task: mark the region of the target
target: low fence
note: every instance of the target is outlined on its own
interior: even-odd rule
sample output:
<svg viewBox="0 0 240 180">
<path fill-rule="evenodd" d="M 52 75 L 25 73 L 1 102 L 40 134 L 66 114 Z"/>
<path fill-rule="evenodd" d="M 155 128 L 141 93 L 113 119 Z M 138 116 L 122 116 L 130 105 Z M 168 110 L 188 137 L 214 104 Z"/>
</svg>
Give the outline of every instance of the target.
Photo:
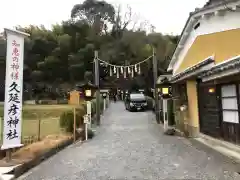
<svg viewBox="0 0 240 180">
<path fill-rule="evenodd" d="M 29 105 L 33 105 L 40 104 L 45 105 L 49 104 L 47 105 L 51 105 L 55 104 L 53 105 L 60 104 L 68 104 L 68 100 L 62 99 L 58 99 L 60 100 L 30 100 L 24 101 L 24 104 Z"/>
<path fill-rule="evenodd" d="M 73 111 L 76 106 L 78 112 L 82 117 L 86 112 L 86 106 L 85 102 L 82 103 L 78 106 L 74 105 L 62 104 L 54 104 L 50 105 L 50 104 L 38 105 L 28 101 L 23 107 L 22 120 L 22 144 L 27 145 L 40 140 L 49 135 L 55 134 L 59 134 L 64 132 L 64 130 L 60 125 L 60 118 L 61 114 L 68 111 Z M 92 107 L 92 114 L 93 116 L 96 112 L 96 101 L 97 100 L 93 99 L 91 109 Z M 0 132 L 1 136 L 0 137 L 0 144 L 2 144 L 3 130 L 3 118 L 2 118 L 0 122 L 1 127 Z M 103 99 L 101 99 L 100 102 L 100 107 L 101 113 L 103 110 Z M 3 107 L 2 105 L 0 108 L 0 117 L 3 117 Z M 82 124 L 83 122 L 79 123 Z M 50 102 L 50 100 L 47 101 Z"/>
<path fill-rule="evenodd" d="M 28 103 L 23 106 L 22 121 L 22 142 L 25 146 L 33 143 L 39 141 L 49 135 L 55 135 L 63 133 L 66 130 L 60 127 L 60 117 L 62 113 L 69 111 L 73 112 L 73 109 L 76 108 L 78 114 L 79 112 L 81 117 L 82 116 L 87 113 L 86 112 L 86 106 L 85 102 L 77 106 L 69 105 L 65 104 L 41 105 L 32 104 L 28 102 Z M 96 112 L 96 101 L 94 98 L 92 101 L 92 114 L 93 116 Z M 2 144 L 3 130 L 3 118 L 2 118 L 0 122 L 1 124 L 0 135 L 1 133 L 0 140 L 0 144 Z M 101 114 L 103 111 L 103 99 L 100 99 L 100 108 Z M 0 149 L 0 158 L 2 158 L 6 156 L 6 151 L 1 151 Z M 3 111 L 3 106 L 0 106 L 0 117 L 3 117 Z M 83 125 L 83 118 L 77 120 L 81 122 L 80 123 L 79 126 Z M 18 148 L 14 149 L 13 148 L 13 152 L 17 150 Z M 109 105 L 107 102 L 107 106 Z"/>
<path fill-rule="evenodd" d="M 58 134 L 63 132 L 63 130 L 60 126 L 59 122 L 59 118 L 63 112 L 68 111 L 72 111 L 73 107 L 66 105 L 25 105 L 23 106 L 22 121 L 22 143 L 26 145 L 40 140 L 48 135 L 53 134 Z M 2 143 L 3 131 L 3 118 L 2 118 L 1 119 L 1 137 L 0 135 L 1 141 L 1 145 Z M 3 117 L 3 106 L 1 110 L 0 108 L 0 115 Z"/>
</svg>

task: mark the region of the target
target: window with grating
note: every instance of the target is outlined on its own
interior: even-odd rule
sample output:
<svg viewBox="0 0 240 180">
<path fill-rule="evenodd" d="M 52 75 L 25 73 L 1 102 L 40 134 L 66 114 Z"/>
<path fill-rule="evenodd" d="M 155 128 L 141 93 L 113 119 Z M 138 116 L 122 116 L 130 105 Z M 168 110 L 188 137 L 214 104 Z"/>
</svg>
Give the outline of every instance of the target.
<svg viewBox="0 0 240 180">
<path fill-rule="evenodd" d="M 235 123 L 239 123 L 238 102 L 237 104 L 237 94 L 236 85 L 224 85 L 223 87 L 222 85 L 221 92 L 222 110 L 222 114 L 223 120 L 224 122 Z"/>
</svg>

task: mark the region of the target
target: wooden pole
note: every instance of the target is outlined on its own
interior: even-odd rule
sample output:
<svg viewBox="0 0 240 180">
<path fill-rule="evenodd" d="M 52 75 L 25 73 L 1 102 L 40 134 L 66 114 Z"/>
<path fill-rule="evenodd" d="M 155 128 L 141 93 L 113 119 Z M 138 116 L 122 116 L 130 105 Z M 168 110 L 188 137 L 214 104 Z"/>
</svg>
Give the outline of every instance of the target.
<svg viewBox="0 0 240 180">
<path fill-rule="evenodd" d="M 88 123 L 86 121 L 85 126 L 85 139 L 87 142 L 88 138 Z M 86 117 L 87 118 L 89 118 L 88 114 Z"/>
<path fill-rule="evenodd" d="M 78 99 L 77 105 L 80 105 L 80 93 L 78 91 L 78 97 L 77 95 Z"/>
<path fill-rule="evenodd" d="M 6 162 L 11 162 L 12 160 L 12 149 L 8 149 L 6 152 Z"/>
<path fill-rule="evenodd" d="M 105 112 L 106 106 L 106 98 L 103 99 L 104 103 L 103 101 L 104 105 L 103 109 Z"/>
<path fill-rule="evenodd" d="M 73 111 L 74 119 L 73 132 L 74 143 L 76 140 L 76 109 L 74 106 L 74 113 Z"/>
<path fill-rule="evenodd" d="M 100 125 L 100 95 L 99 80 L 99 66 L 98 55 L 98 51 L 95 51 L 94 54 L 95 60 L 94 58 L 95 66 L 95 84 L 97 88 L 96 95 L 96 117 L 97 125 Z"/>
<path fill-rule="evenodd" d="M 156 119 L 158 124 L 160 123 L 158 113 L 159 109 L 158 106 L 159 108 L 158 103 L 159 103 L 158 100 L 158 94 L 156 85 L 158 76 L 158 65 L 156 55 L 156 51 L 155 47 L 152 46 L 153 52 L 153 71 L 154 87 L 154 94 L 155 98 L 154 96 L 155 102 L 155 111 Z"/>
<path fill-rule="evenodd" d="M 41 137 L 40 139 L 41 133 L 41 119 L 39 115 L 37 113 L 38 123 L 38 141 L 40 141 Z"/>
</svg>

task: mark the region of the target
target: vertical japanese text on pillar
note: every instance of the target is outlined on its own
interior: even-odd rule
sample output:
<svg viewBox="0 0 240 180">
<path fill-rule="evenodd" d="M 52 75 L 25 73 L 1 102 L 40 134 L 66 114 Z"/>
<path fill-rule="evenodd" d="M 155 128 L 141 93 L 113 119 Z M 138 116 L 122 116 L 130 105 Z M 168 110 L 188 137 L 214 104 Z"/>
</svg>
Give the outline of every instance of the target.
<svg viewBox="0 0 240 180">
<path fill-rule="evenodd" d="M 21 103 L 19 98 L 20 96 L 20 87 L 21 87 L 18 80 L 19 70 L 19 64 L 20 44 L 15 40 L 13 40 L 12 43 L 12 55 L 10 69 L 11 82 L 9 86 L 5 89 L 8 91 L 8 101 L 9 105 L 8 108 L 8 112 L 7 121 L 8 131 L 6 135 L 6 138 L 10 140 L 17 138 L 18 138 L 19 135 L 17 129 L 16 125 L 17 126 L 19 122 L 21 117 L 18 117 L 21 115 L 19 105 L 20 107 L 20 103 Z"/>
</svg>

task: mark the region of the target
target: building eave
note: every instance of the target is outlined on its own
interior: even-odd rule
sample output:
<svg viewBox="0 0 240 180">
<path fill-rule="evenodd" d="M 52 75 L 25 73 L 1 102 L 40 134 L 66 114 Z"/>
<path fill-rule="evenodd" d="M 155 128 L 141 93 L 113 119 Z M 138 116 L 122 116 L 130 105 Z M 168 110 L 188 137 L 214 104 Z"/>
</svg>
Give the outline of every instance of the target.
<svg viewBox="0 0 240 180">
<path fill-rule="evenodd" d="M 209 56 L 211 57 L 208 57 L 199 63 L 192 66 L 184 70 L 184 71 L 177 74 L 170 79 L 171 82 L 173 83 L 178 82 L 184 80 L 193 76 L 195 76 L 207 71 L 213 67 L 214 65 L 214 56 Z"/>
<path fill-rule="evenodd" d="M 185 43 L 189 36 L 196 22 L 203 18 L 208 17 L 214 15 L 214 16 L 217 15 L 221 14 L 224 11 L 238 11 L 236 10 L 240 8 L 240 0 L 234 0 L 226 2 L 222 2 L 212 5 L 214 6 L 208 6 L 197 10 L 191 13 L 190 14 L 188 19 L 186 23 L 180 36 L 180 38 L 174 51 L 170 62 L 167 70 L 168 72 L 173 70 L 173 68 L 176 62 L 177 62 L 178 56 L 183 47 L 184 47 Z M 229 8 L 226 8 L 226 4 L 227 6 Z"/>
<path fill-rule="evenodd" d="M 160 83 L 167 81 L 165 80 L 169 81 L 172 76 L 171 74 L 163 74 L 165 75 L 160 75 L 157 80 L 156 84 L 162 84 Z"/>
<path fill-rule="evenodd" d="M 237 56 L 218 64 L 214 66 L 210 69 L 208 71 L 204 72 L 198 76 L 198 77 L 202 79 L 203 82 L 209 81 L 217 79 L 228 76 L 233 75 L 240 72 L 240 55 L 238 56 Z"/>
</svg>

